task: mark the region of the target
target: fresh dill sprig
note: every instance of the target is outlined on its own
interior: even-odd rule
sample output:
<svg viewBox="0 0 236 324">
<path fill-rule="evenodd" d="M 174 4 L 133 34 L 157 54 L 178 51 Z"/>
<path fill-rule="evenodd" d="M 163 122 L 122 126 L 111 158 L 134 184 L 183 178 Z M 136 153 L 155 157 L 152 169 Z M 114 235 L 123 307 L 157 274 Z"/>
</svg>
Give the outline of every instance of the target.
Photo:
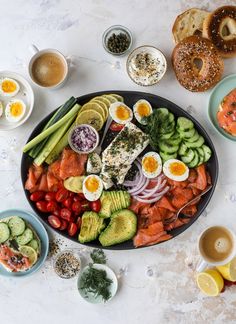
<svg viewBox="0 0 236 324">
<path fill-rule="evenodd" d="M 93 263 L 104 264 L 106 264 L 107 259 L 103 250 L 99 249 L 93 249 L 93 250 L 90 254 L 91 260 L 92 258 Z"/>
</svg>

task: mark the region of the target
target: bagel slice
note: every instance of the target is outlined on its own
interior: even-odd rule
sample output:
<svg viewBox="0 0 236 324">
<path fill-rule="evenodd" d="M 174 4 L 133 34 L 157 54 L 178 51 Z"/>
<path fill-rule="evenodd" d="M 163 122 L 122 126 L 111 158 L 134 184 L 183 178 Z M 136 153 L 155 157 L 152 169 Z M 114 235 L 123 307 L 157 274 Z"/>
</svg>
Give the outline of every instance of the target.
<svg viewBox="0 0 236 324">
<path fill-rule="evenodd" d="M 209 12 L 195 8 L 192 8 L 187 10 L 179 15 L 177 17 L 172 28 L 172 32 L 174 41 L 176 44 L 178 43 L 185 38 L 189 36 L 196 35 L 202 35 L 203 27 L 203 22 Z"/>
</svg>

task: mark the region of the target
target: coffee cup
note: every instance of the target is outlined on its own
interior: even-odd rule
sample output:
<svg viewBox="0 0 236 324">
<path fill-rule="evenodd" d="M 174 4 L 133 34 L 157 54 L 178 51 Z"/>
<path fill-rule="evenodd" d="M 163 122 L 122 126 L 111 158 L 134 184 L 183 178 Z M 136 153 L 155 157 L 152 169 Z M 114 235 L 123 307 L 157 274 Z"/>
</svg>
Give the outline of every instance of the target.
<svg viewBox="0 0 236 324">
<path fill-rule="evenodd" d="M 68 76 L 69 66 L 69 59 L 65 57 L 62 53 L 55 49 L 47 49 L 39 50 L 35 45 L 31 45 L 30 49 L 33 54 L 32 58 L 30 60 L 28 67 L 28 71 L 31 78 L 34 83 L 41 87 L 49 89 L 56 89 L 64 85 Z"/>
<path fill-rule="evenodd" d="M 236 254 L 236 238 L 234 234 L 231 230 L 223 226 L 217 225 L 208 228 L 202 232 L 199 238 L 198 243 L 198 249 L 201 256 L 201 260 L 198 265 L 196 270 L 199 272 L 203 271 L 206 267 L 210 266 L 210 267 L 223 265 L 229 262 L 233 259 Z"/>
</svg>

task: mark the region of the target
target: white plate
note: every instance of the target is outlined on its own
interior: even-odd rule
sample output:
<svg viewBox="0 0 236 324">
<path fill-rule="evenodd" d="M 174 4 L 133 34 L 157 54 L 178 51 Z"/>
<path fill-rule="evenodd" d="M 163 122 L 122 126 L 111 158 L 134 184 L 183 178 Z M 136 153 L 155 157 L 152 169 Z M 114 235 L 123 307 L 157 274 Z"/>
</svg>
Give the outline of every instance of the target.
<svg viewBox="0 0 236 324">
<path fill-rule="evenodd" d="M 109 300 L 107 301 L 110 301 L 116 294 L 118 287 L 118 283 L 117 278 L 114 272 L 107 266 L 103 264 L 93 264 L 93 267 L 97 269 L 101 269 L 106 271 L 107 275 L 107 277 L 113 281 L 111 285 L 110 286 L 110 290 L 111 296 Z M 85 272 L 88 270 L 89 266 L 86 266 L 80 273 L 78 280 L 78 289 L 81 296 L 87 301 L 94 304 L 97 303 L 104 303 L 104 301 L 101 296 L 96 297 L 94 294 L 90 293 L 86 296 L 84 292 L 84 291 L 79 288 L 83 282 L 81 279 L 84 272 Z"/>
<path fill-rule="evenodd" d="M 9 71 L 0 71 L 0 79 L 5 78 L 11 78 L 15 80 L 19 83 L 20 89 L 16 96 L 10 98 L 0 95 L 0 100 L 3 104 L 4 111 L 6 105 L 10 100 L 15 99 L 19 99 L 23 100 L 26 105 L 26 111 L 24 116 L 20 121 L 15 123 L 7 121 L 7 120 L 3 111 L 3 115 L 0 118 L 0 131 L 5 131 L 10 130 L 16 128 L 24 123 L 29 117 L 30 116 L 33 109 L 34 103 L 34 94 L 32 89 L 30 85 L 27 80 L 17 73 Z"/>
</svg>

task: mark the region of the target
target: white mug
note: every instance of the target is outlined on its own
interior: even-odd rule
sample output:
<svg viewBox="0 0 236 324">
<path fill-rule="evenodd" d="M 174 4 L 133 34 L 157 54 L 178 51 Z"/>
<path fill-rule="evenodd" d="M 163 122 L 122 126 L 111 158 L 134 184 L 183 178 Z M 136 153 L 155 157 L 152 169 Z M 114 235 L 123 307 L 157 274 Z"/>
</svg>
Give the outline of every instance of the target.
<svg viewBox="0 0 236 324">
<path fill-rule="evenodd" d="M 236 253 L 236 238 L 234 233 L 228 228 L 224 226 L 220 225 L 215 225 L 210 227 L 209 227 L 203 231 L 199 237 L 198 242 L 198 249 L 201 256 L 201 260 L 197 266 L 196 271 L 199 272 L 203 271 L 203 270 L 209 266 L 212 267 L 218 266 L 226 264 L 232 260 L 235 257 Z M 201 241 L 203 237 L 203 236 L 211 227 L 221 227 L 227 230 L 230 234 L 232 238 L 233 244 L 233 246 L 232 251 L 228 257 L 221 261 L 217 262 L 209 262 L 209 260 L 205 258 L 205 257 L 202 253 L 200 247 Z"/>
<path fill-rule="evenodd" d="M 55 49 L 50 49 L 39 50 L 36 46 L 32 44 L 29 48 L 33 55 L 30 60 L 28 66 L 28 71 L 31 78 L 34 83 L 43 88 L 50 89 L 57 89 L 63 86 L 65 83 L 67 79 L 69 71 L 70 59 L 69 57 L 65 57 L 62 53 Z M 65 73 L 64 77 L 58 84 L 51 86 L 45 86 L 38 84 L 40 83 L 35 82 L 34 78 L 32 74 L 32 66 L 36 59 L 43 54 L 45 54 L 46 53 L 51 53 L 56 54 L 61 58 L 65 65 Z"/>
</svg>

